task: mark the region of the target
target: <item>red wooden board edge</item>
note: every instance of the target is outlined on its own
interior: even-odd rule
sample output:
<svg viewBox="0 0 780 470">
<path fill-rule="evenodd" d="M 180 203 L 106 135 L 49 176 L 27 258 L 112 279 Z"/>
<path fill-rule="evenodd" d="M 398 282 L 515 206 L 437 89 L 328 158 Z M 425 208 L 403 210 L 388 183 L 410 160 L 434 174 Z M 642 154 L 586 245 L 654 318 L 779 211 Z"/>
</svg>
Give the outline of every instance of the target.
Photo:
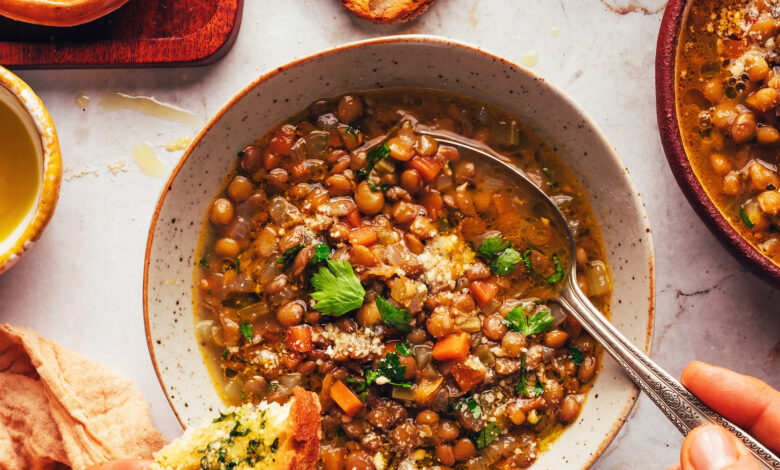
<svg viewBox="0 0 780 470">
<path fill-rule="evenodd" d="M 125 41 L 120 44 L 114 40 L 97 41 L 85 44 L 67 44 L 59 46 L 49 43 L 20 43 L 0 42 L 0 65 L 14 69 L 33 69 L 161 67 L 200 66 L 212 64 L 227 54 L 235 42 L 240 28 L 244 0 L 220 1 L 220 6 L 207 24 L 195 33 L 179 38 L 156 38 Z"/>
</svg>

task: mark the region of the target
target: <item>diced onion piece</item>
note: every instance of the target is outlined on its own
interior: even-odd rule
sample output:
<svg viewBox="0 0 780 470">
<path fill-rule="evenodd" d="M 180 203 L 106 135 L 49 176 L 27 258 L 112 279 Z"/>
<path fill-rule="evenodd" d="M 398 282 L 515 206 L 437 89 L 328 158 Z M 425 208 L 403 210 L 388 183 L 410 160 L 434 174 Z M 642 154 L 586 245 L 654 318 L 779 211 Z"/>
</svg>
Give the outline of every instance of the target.
<svg viewBox="0 0 780 470">
<path fill-rule="evenodd" d="M 414 347 L 414 352 L 416 364 L 418 370 L 422 370 L 429 365 L 432 359 L 432 347 L 425 345 L 419 345 Z"/>
<path fill-rule="evenodd" d="M 397 386 L 393 386 L 392 391 L 392 398 L 407 401 L 411 401 L 415 400 L 415 391 L 410 388 L 401 387 Z"/>
<path fill-rule="evenodd" d="M 586 282 L 588 289 L 588 293 L 592 296 L 604 296 L 609 294 L 612 290 L 612 281 L 605 263 L 599 260 L 590 262 L 585 271 Z"/>
<path fill-rule="evenodd" d="M 463 331 L 469 333 L 475 333 L 481 330 L 481 322 L 479 318 L 475 316 L 471 316 L 461 320 L 461 321 L 457 326 Z"/>
<path fill-rule="evenodd" d="M 477 358 L 484 364 L 488 366 L 492 366 L 495 362 L 495 357 L 491 350 L 489 346 L 485 345 L 480 345 L 475 351 Z"/>
</svg>

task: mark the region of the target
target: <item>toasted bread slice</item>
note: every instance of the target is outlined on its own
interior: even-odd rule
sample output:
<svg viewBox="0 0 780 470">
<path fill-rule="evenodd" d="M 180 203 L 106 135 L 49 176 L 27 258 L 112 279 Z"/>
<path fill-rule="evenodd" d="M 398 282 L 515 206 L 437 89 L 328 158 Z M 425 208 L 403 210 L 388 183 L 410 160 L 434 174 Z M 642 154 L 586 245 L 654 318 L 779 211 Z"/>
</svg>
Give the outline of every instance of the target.
<svg viewBox="0 0 780 470">
<path fill-rule="evenodd" d="M 155 454 L 155 461 L 150 470 L 228 470 L 311 470 L 319 457 L 319 445 L 321 437 L 320 403 L 316 394 L 297 387 L 294 391 L 294 398 L 284 405 L 263 402 L 257 405 L 248 404 L 243 406 L 229 409 L 211 423 L 189 429 L 179 438 Z"/>
<path fill-rule="evenodd" d="M 371 21 L 375 23 L 388 24 L 408 21 L 424 12 L 433 4 L 434 0 L 341 0 L 341 3 L 354 14 L 360 17 Z"/>
</svg>

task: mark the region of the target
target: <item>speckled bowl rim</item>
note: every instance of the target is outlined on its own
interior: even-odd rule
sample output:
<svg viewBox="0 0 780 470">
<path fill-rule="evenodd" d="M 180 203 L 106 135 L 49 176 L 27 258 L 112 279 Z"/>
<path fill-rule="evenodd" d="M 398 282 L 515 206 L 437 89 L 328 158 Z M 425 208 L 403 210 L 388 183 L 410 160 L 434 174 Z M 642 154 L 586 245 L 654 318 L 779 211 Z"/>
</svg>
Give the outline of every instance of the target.
<svg viewBox="0 0 780 470">
<path fill-rule="evenodd" d="M 48 112 L 40 99 L 28 85 L 18 77 L 0 65 L 0 85 L 11 93 L 19 102 L 31 118 L 41 140 L 43 177 L 38 194 L 38 202 L 32 217 L 28 222 L 23 232 L 11 245 L 8 249 L 0 254 L 0 275 L 16 264 L 33 247 L 35 242 L 39 239 L 53 214 L 59 197 L 62 175 L 62 164 L 58 136 L 53 122 Z"/>
<path fill-rule="evenodd" d="M 776 288 L 780 289 L 780 265 L 775 264 L 742 236 L 723 215 L 711 199 L 694 172 L 684 145 L 678 118 L 676 94 L 677 75 L 676 70 L 678 45 L 683 23 L 687 17 L 687 7 L 692 0 L 670 0 L 665 11 L 658 36 L 655 67 L 656 75 L 656 98 L 658 127 L 667 159 L 678 185 L 697 214 L 725 248 L 746 268 L 757 276 Z"/>
<path fill-rule="evenodd" d="M 429 35 L 399 35 L 375 38 L 349 43 L 319 52 L 292 61 L 260 76 L 231 98 L 209 121 L 194 139 L 175 168 L 163 189 L 154 212 L 150 226 L 144 263 L 143 284 L 143 298 L 144 320 L 148 348 L 156 374 L 165 393 L 167 389 L 155 356 L 154 345 L 150 332 L 148 294 L 149 269 L 154 235 L 161 211 L 172 186 L 182 167 L 204 136 L 236 102 L 252 92 L 254 88 L 266 80 L 303 63 L 346 50 L 379 44 L 392 43 L 431 43 L 443 46 L 462 48 L 482 54 L 493 60 L 522 71 L 544 84 L 556 96 L 578 111 L 579 116 L 589 125 L 598 138 L 605 143 L 610 155 L 617 165 L 624 166 L 603 132 L 584 109 L 559 88 L 529 69 L 514 63 L 490 52 L 463 42 L 444 37 Z M 645 342 L 643 349 L 646 354 L 650 354 L 654 329 L 655 295 L 655 256 L 652 232 L 647 223 L 648 218 L 634 183 L 630 178 L 626 178 L 632 194 L 639 200 L 638 209 L 646 227 L 649 265 L 649 303 Z M 603 453 L 613 440 L 627 419 L 637 400 L 640 390 L 634 386 L 628 401 L 597 449 L 586 463 L 583 469 L 589 468 Z M 165 394 L 173 412 L 182 427 L 186 428 L 167 392 Z"/>
</svg>

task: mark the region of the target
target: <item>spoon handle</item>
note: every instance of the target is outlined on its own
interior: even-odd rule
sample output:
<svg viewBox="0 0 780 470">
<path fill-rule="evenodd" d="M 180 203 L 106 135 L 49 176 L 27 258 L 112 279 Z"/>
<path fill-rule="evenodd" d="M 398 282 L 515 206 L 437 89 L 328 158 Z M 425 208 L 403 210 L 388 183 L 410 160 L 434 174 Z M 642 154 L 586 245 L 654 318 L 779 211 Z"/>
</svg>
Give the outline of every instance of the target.
<svg viewBox="0 0 780 470">
<path fill-rule="evenodd" d="M 592 304 L 573 281 L 574 277 L 570 276 L 558 299 L 559 303 L 582 324 L 585 329 L 595 338 L 623 368 L 630 377 L 651 399 L 684 436 L 698 426 L 705 424 L 717 424 L 729 430 L 741 440 L 758 460 L 770 469 L 780 469 L 780 459 L 750 435 L 703 403 L 652 360 L 629 342 Z"/>
</svg>

